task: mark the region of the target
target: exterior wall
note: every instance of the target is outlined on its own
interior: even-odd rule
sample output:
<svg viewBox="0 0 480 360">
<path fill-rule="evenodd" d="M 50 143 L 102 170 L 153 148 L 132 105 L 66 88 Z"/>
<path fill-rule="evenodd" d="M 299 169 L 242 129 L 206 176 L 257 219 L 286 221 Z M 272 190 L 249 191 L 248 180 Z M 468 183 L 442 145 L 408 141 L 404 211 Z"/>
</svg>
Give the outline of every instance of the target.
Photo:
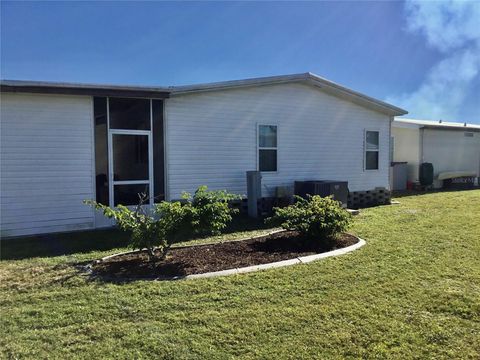
<svg viewBox="0 0 480 360">
<path fill-rule="evenodd" d="M 213 189 L 225 189 L 242 195 L 246 195 L 246 171 L 257 169 L 257 124 L 270 124 L 278 126 L 278 171 L 274 173 L 262 173 L 263 196 L 273 194 L 277 185 L 293 185 L 294 180 L 322 179 L 347 180 L 351 191 L 368 190 L 377 187 L 389 187 L 389 144 L 390 120 L 388 116 L 326 94 L 317 88 L 299 84 L 281 84 L 267 86 L 179 95 L 166 100 L 165 114 L 166 118 L 167 195 L 169 199 L 179 198 L 182 191 L 193 192 L 197 186 L 204 184 Z M 380 170 L 364 171 L 364 129 L 380 130 Z"/>
<path fill-rule="evenodd" d="M 94 224 L 93 210 L 82 204 L 82 200 L 94 198 L 93 129 L 92 98 L 84 96 L 42 95 L 1 93 L 1 182 L 0 201 L 1 205 L 0 224 L 2 236 L 12 236 L 92 228 Z"/>
<path fill-rule="evenodd" d="M 414 182 L 419 180 L 420 150 L 420 130 L 417 128 L 400 128 L 392 126 L 392 137 L 394 138 L 393 161 L 407 161 L 408 180 Z"/>
<path fill-rule="evenodd" d="M 434 168 L 434 176 L 436 177 L 440 172 L 453 171 L 469 171 L 476 172 L 477 176 L 480 176 L 480 132 L 473 132 L 473 137 L 467 137 L 463 134 L 469 130 L 461 131 L 428 129 L 424 129 L 423 142 L 423 161 L 432 163 Z"/>
</svg>

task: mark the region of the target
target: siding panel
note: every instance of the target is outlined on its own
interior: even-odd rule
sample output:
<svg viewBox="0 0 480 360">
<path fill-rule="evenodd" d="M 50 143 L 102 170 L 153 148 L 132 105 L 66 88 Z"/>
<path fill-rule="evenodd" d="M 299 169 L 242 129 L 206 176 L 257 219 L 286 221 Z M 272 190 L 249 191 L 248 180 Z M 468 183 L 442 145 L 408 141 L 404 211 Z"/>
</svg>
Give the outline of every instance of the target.
<svg viewBox="0 0 480 360">
<path fill-rule="evenodd" d="M 408 180 L 414 182 L 419 180 L 420 150 L 420 133 L 419 129 L 402 128 L 392 127 L 392 135 L 394 138 L 394 161 L 407 161 L 408 176 Z"/>
<path fill-rule="evenodd" d="M 474 131 L 472 137 L 467 137 L 463 134 L 469 130 L 461 131 L 428 129 L 424 129 L 423 146 L 423 161 L 432 163 L 434 168 L 434 176 L 438 176 L 439 173 L 453 171 L 470 171 L 475 173 L 480 177 L 480 133 Z"/>
<path fill-rule="evenodd" d="M 278 124 L 278 171 L 274 173 L 263 173 L 262 183 L 264 195 L 272 194 L 278 185 L 293 185 L 293 181 L 305 179 L 330 179 L 347 180 L 351 191 L 372 189 L 378 186 L 388 187 L 389 155 L 389 120 L 387 116 L 326 94 L 308 85 L 294 84 L 276 85 L 175 96 L 166 100 L 166 121 L 167 173 L 168 195 L 170 199 L 178 199 L 183 191 L 193 192 L 198 185 L 204 184 L 213 189 L 225 189 L 242 195 L 246 194 L 246 171 L 257 168 L 256 124 Z M 380 130 L 380 171 L 363 171 L 363 138 L 365 129 Z"/>
<path fill-rule="evenodd" d="M 12 236 L 92 228 L 94 224 L 93 210 L 82 204 L 82 200 L 94 197 L 93 171 L 92 102 L 90 97 L 78 96 L 12 94 L 2 93 L 1 102 L 1 162 L 0 223 L 2 236 Z"/>
</svg>

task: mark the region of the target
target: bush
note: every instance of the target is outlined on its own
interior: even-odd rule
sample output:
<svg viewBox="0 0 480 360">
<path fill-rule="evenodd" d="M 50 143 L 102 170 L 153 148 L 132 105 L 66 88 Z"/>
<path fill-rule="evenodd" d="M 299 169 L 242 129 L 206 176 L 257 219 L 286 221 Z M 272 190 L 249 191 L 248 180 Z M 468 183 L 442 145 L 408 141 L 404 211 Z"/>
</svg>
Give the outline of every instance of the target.
<svg viewBox="0 0 480 360">
<path fill-rule="evenodd" d="M 131 232 L 130 244 L 132 248 L 141 249 L 146 248 L 151 261 L 156 259 L 155 250 L 159 251 L 163 259 L 171 245 L 180 239 L 193 235 L 219 235 L 232 219 L 232 215 L 239 210 L 229 208 L 228 201 L 238 198 L 238 196 L 230 194 L 225 191 L 208 191 L 207 186 L 200 186 L 196 191 L 193 198 L 187 192 L 182 195 L 184 201 L 164 202 L 155 205 L 153 211 L 158 216 L 154 217 L 146 213 L 144 204 L 148 204 L 150 199 L 144 194 L 139 194 L 139 202 L 134 211 L 125 206 L 119 205 L 114 209 L 89 199 L 83 202 L 103 212 L 106 217 L 115 219 L 118 227 L 122 230 Z"/>
<path fill-rule="evenodd" d="M 287 230 L 292 230 L 297 231 L 303 236 L 310 239 L 320 241 L 333 239 L 348 228 L 351 218 L 350 214 L 342 208 L 338 202 L 329 197 L 321 197 L 317 195 L 313 196 L 308 196 L 306 200 L 297 196 L 294 204 L 284 208 L 274 208 L 274 215 L 266 221 L 281 227 Z"/>
<path fill-rule="evenodd" d="M 207 186 L 200 186 L 196 191 L 193 197 L 187 193 L 183 193 L 183 199 L 187 201 L 187 205 L 190 209 L 190 217 L 192 234 L 201 236 L 210 235 L 219 235 L 232 220 L 232 215 L 238 213 L 238 209 L 232 209 L 229 205 L 229 201 L 241 198 L 236 195 L 230 194 L 225 191 L 209 191 Z"/>
<path fill-rule="evenodd" d="M 161 235 L 164 237 L 168 244 L 172 244 L 185 237 L 185 234 L 190 234 L 191 222 L 191 210 L 189 206 L 178 201 L 171 202 L 163 201 L 160 203 L 155 205 L 154 211 L 158 218 L 158 225 L 162 230 Z"/>
</svg>

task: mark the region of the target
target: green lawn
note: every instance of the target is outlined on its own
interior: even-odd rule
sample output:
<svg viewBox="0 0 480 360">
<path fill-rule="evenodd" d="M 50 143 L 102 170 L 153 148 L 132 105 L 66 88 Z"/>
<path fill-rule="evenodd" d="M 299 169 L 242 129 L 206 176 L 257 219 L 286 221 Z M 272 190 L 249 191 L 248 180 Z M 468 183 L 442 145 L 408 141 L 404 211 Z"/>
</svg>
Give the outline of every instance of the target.
<svg viewBox="0 0 480 360">
<path fill-rule="evenodd" d="M 73 236 L 70 247 L 67 240 L 51 241 L 52 254 L 69 253 L 63 256 L 28 257 L 37 247 L 25 250 L 35 239 L 22 240 L 22 247 L 9 242 L 3 243 L 2 258 L 14 259 L 0 262 L 0 351 L 3 358 L 199 358 L 212 359 L 235 358 L 396 358 L 400 359 L 419 358 L 480 358 L 480 190 L 436 193 L 398 198 L 401 204 L 362 210 L 351 230 L 367 241 L 367 245 L 350 254 L 313 263 L 237 276 L 172 282 L 137 281 L 119 284 L 91 281 L 79 274 L 75 265 L 117 251 L 125 242 L 113 232 L 89 233 Z M 99 243 L 102 250 L 95 250 L 91 243 Z M 219 240 L 235 237 L 234 232 Z"/>
</svg>

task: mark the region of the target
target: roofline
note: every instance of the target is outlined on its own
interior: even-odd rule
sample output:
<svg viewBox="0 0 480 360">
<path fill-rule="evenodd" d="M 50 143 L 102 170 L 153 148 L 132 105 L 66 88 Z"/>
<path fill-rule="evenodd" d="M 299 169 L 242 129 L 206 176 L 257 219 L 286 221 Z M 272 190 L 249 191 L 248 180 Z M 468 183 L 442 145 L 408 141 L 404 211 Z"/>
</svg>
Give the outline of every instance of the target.
<svg viewBox="0 0 480 360">
<path fill-rule="evenodd" d="M 409 113 L 405 110 L 348 88 L 321 77 L 312 73 L 308 72 L 304 73 L 255 78 L 218 82 L 197 84 L 193 85 L 177 86 L 170 87 L 172 96 L 201 92 L 223 90 L 237 88 L 287 83 L 307 83 L 320 88 L 333 95 L 343 97 L 365 106 L 366 105 L 374 108 L 389 115 L 395 116 L 404 115 Z"/>
<path fill-rule="evenodd" d="M 457 130 L 466 131 L 464 130 L 473 131 L 480 131 L 480 125 L 464 123 L 437 121 L 439 122 L 434 124 L 435 120 L 425 120 L 415 119 L 399 118 L 395 118 L 392 124 L 394 127 L 401 128 L 414 128 L 418 129 L 422 128 L 429 129 L 453 130 Z"/>
<path fill-rule="evenodd" d="M 7 92 L 62 94 L 100 96 L 146 97 L 157 98 L 167 98 L 171 95 L 178 95 L 209 91 L 286 83 L 306 83 L 317 87 L 332 95 L 349 100 L 363 106 L 368 107 L 391 116 L 406 115 L 408 111 L 348 88 L 311 73 L 304 73 L 245 79 L 180 86 L 160 87 L 129 86 L 117 85 L 36 81 L 6 80 L 0 80 L 0 91 Z"/>
<path fill-rule="evenodd" d="M 0 92 L 28 93 L 60 94 L 73 95 L 104 96 L 139 97 L 159 98 L 161 99 L 169 97 L 170 91 L 168 88 L 156 87 L 131 86 L 98 84 L 76 83 L 53 82 L 37 81 L 9 80 L 0 80 Z"/>
</svg>

